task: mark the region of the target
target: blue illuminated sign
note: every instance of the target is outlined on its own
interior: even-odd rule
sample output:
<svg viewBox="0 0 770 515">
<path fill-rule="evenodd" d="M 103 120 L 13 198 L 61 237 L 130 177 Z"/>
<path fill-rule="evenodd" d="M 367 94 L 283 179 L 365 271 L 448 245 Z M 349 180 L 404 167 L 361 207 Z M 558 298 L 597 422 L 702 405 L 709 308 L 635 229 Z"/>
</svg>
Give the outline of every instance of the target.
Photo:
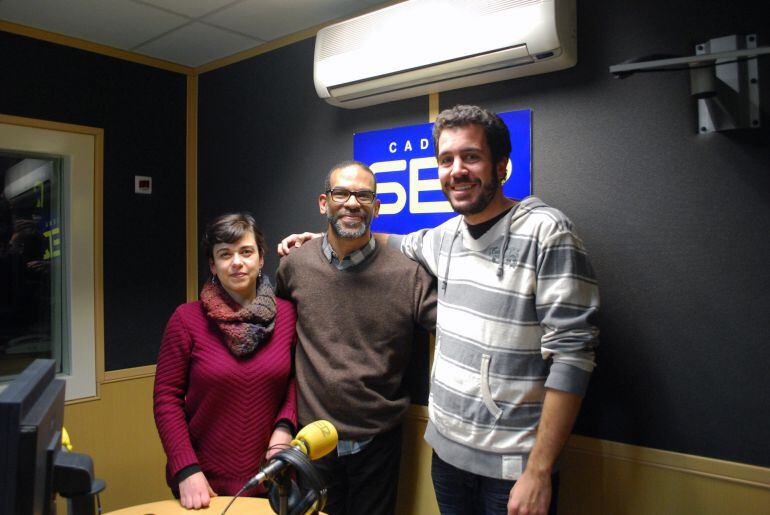
<svg viewBox="0 0 770 515">
<path fill-rule="evenodd" d="M 378 194 L 381 204 L 379 216 L 372 224 L 372 229 L 377 232 L 404 234 L 423 228 L 435 227 L 455 215 L 441 191 L 431 133 L 433 123 L 416 125 L 354 134 L 354 159 L 366 163 L 377 176 Z M 521 199 L 531 194 L 531 110 L 498 113 L 509 128 L 512 147 L 508 171 L 509 177 L 503 187 L 504 194 L 510 198 Z"/>
</svg>

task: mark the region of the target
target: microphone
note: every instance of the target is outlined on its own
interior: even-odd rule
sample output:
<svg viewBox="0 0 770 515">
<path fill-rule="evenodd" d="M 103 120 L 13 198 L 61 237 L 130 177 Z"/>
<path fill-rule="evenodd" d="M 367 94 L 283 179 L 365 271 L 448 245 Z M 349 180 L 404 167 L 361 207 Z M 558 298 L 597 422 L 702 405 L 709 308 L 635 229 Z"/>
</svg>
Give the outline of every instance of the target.
<svg viewBox="0 0 770 515">
<path fill-rule="evenodd" d="M 335 427 L 329 422 L 325 420 L 318 420 L 306 426 L 298 432 L 297 436 L 290 443 L 291 447 L 305 455 L 311 460 L 315 460 L 326 455 L 336 448 L 338 441 L 338 435 Z M 272 480 L 282 473 L 289 464 L 285 461 L 273 459 L 270 463 L 263 467 L 260 472 L 247 482 L 243 489 L 247 489 L 262 483 L 267 480 Z"/>
</svg>

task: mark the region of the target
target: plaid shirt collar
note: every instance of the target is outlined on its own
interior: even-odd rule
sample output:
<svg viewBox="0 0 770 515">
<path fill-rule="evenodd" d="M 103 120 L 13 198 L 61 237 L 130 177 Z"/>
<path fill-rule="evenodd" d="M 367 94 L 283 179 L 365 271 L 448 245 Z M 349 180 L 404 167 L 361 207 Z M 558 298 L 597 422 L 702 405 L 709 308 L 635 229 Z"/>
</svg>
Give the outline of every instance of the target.
<svg viewBox="0 0 770 515">
<path fill-rule="evenodd" d="M 340 260 L 339 259 L 329 243 L 326 232 L 324 233 L 322 245 L 322 249 L 325 257 L 331 263 L 339 270 L 344 270 L 350 267 L 358 265 L 367 259 L 375 251 L 375 240 L 371 235 L 368 242 L 361 248 L 347 255 L 344 259 Z"/>
</svg>

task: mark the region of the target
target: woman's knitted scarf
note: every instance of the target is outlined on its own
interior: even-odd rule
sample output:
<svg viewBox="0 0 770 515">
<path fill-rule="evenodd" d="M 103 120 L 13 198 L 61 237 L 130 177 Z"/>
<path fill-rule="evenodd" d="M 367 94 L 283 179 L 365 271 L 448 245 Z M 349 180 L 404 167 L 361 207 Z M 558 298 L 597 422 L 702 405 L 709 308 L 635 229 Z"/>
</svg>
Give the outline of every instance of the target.
<svg viewBox="0 0 770 515">
<path fill-rule="evenodd" d="M 273 331 L 276 312 L 276 303 L 273 290 L 268 279 L 263 274 L 258 281 L 256 299 L 247 306 L 243 306 L 231 297 L 219 282 L 215 284 L 208 282 L 203 287 L 200 297 L 208 318 L 215 322 L 224 335 L 226 343 L 231 353 L 236 356 L 241 357 L 251 354 L 263 343 L 268 341 Z"/>
</svg>

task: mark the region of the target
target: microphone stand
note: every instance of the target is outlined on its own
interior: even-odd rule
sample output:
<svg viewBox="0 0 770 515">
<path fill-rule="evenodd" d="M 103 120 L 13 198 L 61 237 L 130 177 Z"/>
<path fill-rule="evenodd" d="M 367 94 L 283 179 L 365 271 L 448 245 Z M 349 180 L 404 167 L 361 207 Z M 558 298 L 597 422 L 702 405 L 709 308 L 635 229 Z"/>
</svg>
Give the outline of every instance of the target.
<svg viewBox="0 0 770 515">
<path fill-rule="evenodd" d="M 279 501 L 279 511 L 278 515 L 288 515 L 288 498 L 291 485 L 291 480 L 286 473 L 280 475 L 271 481 L 278 487 Z"/>
</svg>

